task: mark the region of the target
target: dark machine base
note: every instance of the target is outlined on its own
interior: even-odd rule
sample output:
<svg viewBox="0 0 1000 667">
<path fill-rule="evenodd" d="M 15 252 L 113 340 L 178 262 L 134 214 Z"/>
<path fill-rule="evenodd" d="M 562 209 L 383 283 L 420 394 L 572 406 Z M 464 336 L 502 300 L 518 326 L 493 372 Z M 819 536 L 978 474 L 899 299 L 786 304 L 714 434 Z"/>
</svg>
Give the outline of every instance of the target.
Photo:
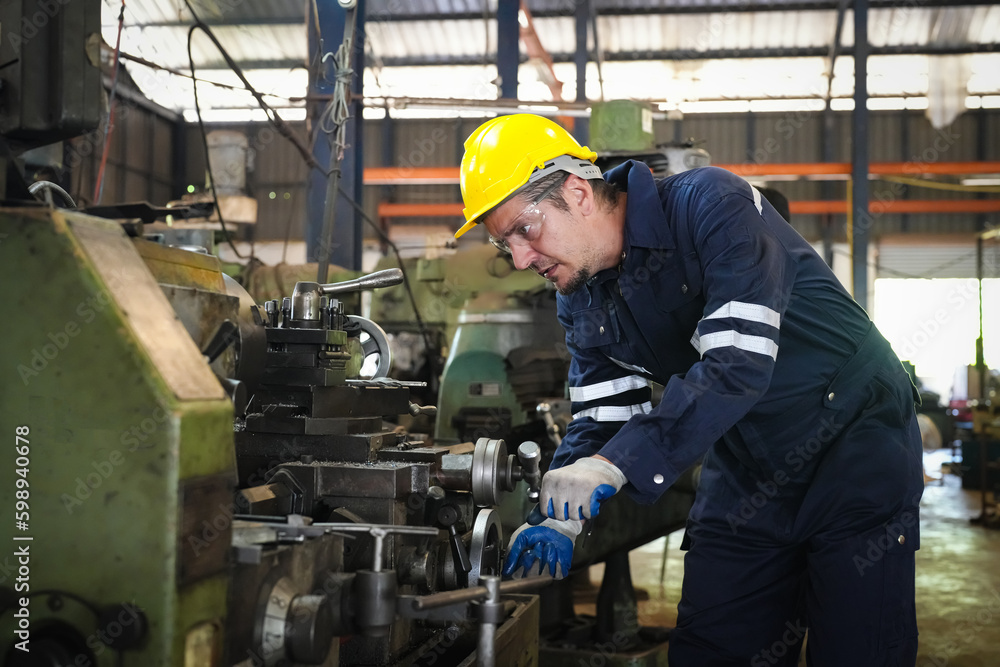
<svg viewBox="0 0 1000 667">
<path fill-rule="evenodd" d="M 550 667 L 667 667 L 667 651 L 670 629 L 655 627 L 641 627 L 631 645 L 615 642 L 614 637 L 604 642 L 596 642 L 591 639 L 596 631 L 597 621 L 596 617 L 580 615 L 573 619 L 572 626 L 560 641 L 542 640 L 539 650 L 541 664 Z"/>
</svg>

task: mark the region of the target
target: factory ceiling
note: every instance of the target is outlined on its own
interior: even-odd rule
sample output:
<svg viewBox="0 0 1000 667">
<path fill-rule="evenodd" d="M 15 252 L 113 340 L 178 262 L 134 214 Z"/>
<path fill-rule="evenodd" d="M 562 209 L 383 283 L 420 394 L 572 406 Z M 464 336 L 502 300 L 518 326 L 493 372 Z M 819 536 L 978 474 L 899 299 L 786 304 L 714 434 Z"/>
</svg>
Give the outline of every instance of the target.
<svg viewBox="0 0 1000 667">
<path fill-rule="evenodd" d="M 837 25 L 838 0 L 676 0 L 672 2 L 595 0 L 597 42 L 590 36 L 591 63 L 587 74 L 587 99 L 648 99 L 663 109 L 725 110 L 708 104 L 752 100 L 821 100 L 827 89 L 828 58 Z M 431 98 L 496 100 L 496 0 L 368 0 L 366 4 L 364 93 L 372 105 L 393 107 L 393 115 L 477 114 L 482 110 L 401 108 L 397 101 Z M 902 108 L 922 108 L 938 80 L 964 83 L 969 107 L 1000 106 L 1000 6 L 982 0 L 894 2 L 871 0 L 869 18 L 869 94 L 875 98 L 901 99 Z M 299 0 L 194 0 L 193 7 L 254 85 L 287 119 L 303 119 L 309 57 L 306 3 Z M 187 43 L 191 17 L 182 0 L 127 0 L 120 51 L 165 70 L 127 59 L 128 72 L 143 92 L 159 104 L 193 118 L 193 98 L 189 70 Z M 576 100 L 574 1 L 566 0 L 529 0 L 526 4 L 537 39 L 553 60 L 552 72 L 562 85 L 563 100 Z M 254 118 L 255 101 L 247 92 L 206 84 L 199 86 L 200 101 L 207 120 Z M 190 44 L 199 79 L 240 87 L 217 48 L 197 31 Z M 830 94 L 848 109 L 853 88 L 852 21 L 849 8 L 843 20 L 841 55 L 834 68 Z M 520 67 L 518 98 L 539 103 L 554 101 L 543 67 Z M 120 2 L 104 0 L 103 27 L 105 42 L 115 44 Z M 521 62 L 530 60 L 522 39 Z"/>
</svg>

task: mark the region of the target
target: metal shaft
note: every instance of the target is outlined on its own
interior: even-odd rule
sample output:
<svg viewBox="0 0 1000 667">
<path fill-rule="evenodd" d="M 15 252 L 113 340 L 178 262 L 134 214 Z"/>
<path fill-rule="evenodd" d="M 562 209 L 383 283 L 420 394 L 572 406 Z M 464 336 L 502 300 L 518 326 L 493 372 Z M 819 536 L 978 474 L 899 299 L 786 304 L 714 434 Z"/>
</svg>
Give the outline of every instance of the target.
<svg viewBox="0 0 1000 667">
<path fill-rule="evenodd" d="M 403 279 L 403 272 L 398 268 L 393 268 L 372 273 L 355 279 L 342 282 L 320 285 L 319 290 L 322 295 L 335 295 L 344 293 L 368 290 L 392 286 L 400 284 Z"/>
<path fill-rule="evenodd" d="M 469 588 L 453 590 L 414 598 L 412 604 L 414 610 L 421 611 L 449 606 L 455 604 L 487 599 L 489 595 L 488 589 L 483 585 Z M 508 594 L 534 590 L 545 587 L 553 582 L 553 578 L 547 574 L 533 577 L 505 581 L 499 584 L 499 594 Z"/>
<path fill-rule="evenodd" d="M 480 628 L 477 652 L 477 666 L 482 667 L 494 667 L 496 660 L 495 640 L 497 624 L 483 618 L 480 623 Z M 496 576 L 483 576 L 481 580 L 488 592 L 487 604 L 496 605 L 500 603 L 500 578 Z"/>
</svg>

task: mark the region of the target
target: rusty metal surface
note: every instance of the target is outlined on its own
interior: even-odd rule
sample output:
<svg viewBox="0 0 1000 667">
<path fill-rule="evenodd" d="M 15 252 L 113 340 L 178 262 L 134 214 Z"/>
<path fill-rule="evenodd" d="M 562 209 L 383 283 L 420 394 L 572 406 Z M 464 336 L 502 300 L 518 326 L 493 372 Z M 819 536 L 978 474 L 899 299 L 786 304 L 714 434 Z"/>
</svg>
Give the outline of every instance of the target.
<svg viewBox="0 0 1000 667">
<path fill-rule="evenodd" d="M 70 229 L 92 262 L 93 268 L 104 280 L 108 291 L 123 312 L 135 334 L 168 385 L 180 400 L 206 400 L 224 398 L 225 393 L 158 286 L 157 281 L 132 243 L 118 225 L 86 217 L 67 214 Z"/>
<path fill-rule="evenodd" d="M 217 257 L 200 253 L 174 248 L 142 239 L 133 239 L 132 243 L 159 283 L 203 289 L 225 294 L 226 291 L 221 272 L 221 266 Z"/>
</svg>

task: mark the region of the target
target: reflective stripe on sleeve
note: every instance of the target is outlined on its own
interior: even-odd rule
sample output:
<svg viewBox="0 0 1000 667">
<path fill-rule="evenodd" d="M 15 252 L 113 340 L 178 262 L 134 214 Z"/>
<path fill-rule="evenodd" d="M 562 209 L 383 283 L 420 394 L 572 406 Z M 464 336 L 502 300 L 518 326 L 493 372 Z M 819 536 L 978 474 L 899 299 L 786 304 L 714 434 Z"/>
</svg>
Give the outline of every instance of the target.
<svg viewBox="0 0 1000 667">
<path fill-rule="evenodd" d="M 742 350 L 766 355 L 776 360 L 778 346 L 774 341 L 766 337 L 745 335 L 735 331 L 731 330 L 701 335 L 696 346 L 703 356 L 708 350 L 725 347 L 735 347 Z"/>
<path fill-rule="evenodd" d="M 647 379 L 635 375 L 626 377 L 614 379 L 589 385 L 569 388 L 570 400 L 574 402 L 586 402 L 615 395 L 623 392 L 648 387 Z"/>
<path fill-rule="evenodd" d="M 648 401 L 638 405 L 624 406 L 600 406 L 583 410 L 573 415 L 574 420 L 581 418 L 589 417 L 598 422 L 622 422 L 626 421 L 636 414 L 645 414 L 651 412 L 652 408 L 651 402 Z"/>
<path fill-rule="evenodd" d="M 712 313 L 702 319 L 734 318 L 766 324 L 776 328 L 780 327 L 780 314 L 772 309 L 762 305 L 736 301 L 732 301 L 725 304 Z"/>
</svg>

